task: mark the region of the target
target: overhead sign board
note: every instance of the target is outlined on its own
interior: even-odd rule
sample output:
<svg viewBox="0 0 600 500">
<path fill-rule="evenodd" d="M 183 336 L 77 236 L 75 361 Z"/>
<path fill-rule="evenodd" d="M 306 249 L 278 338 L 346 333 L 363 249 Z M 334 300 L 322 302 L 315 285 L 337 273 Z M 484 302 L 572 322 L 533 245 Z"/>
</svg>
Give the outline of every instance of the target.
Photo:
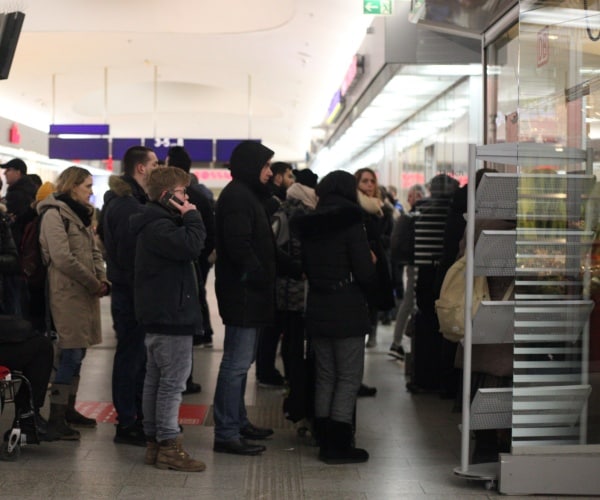
<svg viewBox="0 0 600 500">
<path fill-rule="evenodd" d="M 363 0 L 363 14 L 382 15 L 392 15 L 392 0 Z"/>
</svg>

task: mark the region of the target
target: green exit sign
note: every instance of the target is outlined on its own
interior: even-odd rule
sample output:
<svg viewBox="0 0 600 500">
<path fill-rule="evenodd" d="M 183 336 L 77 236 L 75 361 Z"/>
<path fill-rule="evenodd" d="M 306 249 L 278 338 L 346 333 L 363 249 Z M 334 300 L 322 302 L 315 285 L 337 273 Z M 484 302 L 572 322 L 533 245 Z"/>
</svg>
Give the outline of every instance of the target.
<svg viewBox="0 0 600 500">
<path fill-rule="evenodd" d="M 392 0 L 363 0 L 363 14 L 388 15 L 392 15 Z"/>
</svg>

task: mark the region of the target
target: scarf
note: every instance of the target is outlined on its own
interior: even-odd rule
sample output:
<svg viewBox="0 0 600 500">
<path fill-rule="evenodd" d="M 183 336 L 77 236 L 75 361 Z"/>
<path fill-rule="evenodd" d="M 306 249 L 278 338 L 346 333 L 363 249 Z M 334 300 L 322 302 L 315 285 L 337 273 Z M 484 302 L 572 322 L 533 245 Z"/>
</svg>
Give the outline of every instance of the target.
<svg viewBox="0 0 600 500">
<path fill-rule="evenodd" d="M 85 205 L 77 201 L 72 198 L 67 194 L 63 193 L 54 197 L 57 199 L 65 203 L 79 218 L 81 220 L 85 227 L 89 227 L 91 224 L 91 216 L 92 218 L 91 208 L 89 205 Z"/>
</svg>

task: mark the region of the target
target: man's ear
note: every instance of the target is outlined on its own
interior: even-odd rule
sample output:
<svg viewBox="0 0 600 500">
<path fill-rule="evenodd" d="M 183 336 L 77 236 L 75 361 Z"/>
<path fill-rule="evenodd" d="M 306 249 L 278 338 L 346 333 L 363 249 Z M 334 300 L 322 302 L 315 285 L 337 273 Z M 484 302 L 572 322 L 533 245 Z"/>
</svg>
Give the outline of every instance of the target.
<svg viewBox="0 0 600 500">
<path fill-rule="evenodd" d="M 144 164 L 140 162 L 141 163 L 136 164 L 135 168 L 135 172 L 141 174 L 143 174 L 145 169 L 145 165 Z"/>
</svg>

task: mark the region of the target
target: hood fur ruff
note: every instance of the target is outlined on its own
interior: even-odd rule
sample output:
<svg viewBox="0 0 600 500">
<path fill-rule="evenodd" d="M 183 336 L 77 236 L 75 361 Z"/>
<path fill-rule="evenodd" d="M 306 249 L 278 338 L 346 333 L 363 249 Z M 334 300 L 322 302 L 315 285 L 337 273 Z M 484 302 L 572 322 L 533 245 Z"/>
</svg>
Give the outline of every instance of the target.
<svg viewBox="0 0 600 500">
<path fill-rule="evenodd" d="M 121 176 L 111 175 L 109 178 L 109 188 L 114 192 L 116 196 L 122 197 L 132 195 L 133 192 L 130 184 L 125 181 Z"/>
</svg>

